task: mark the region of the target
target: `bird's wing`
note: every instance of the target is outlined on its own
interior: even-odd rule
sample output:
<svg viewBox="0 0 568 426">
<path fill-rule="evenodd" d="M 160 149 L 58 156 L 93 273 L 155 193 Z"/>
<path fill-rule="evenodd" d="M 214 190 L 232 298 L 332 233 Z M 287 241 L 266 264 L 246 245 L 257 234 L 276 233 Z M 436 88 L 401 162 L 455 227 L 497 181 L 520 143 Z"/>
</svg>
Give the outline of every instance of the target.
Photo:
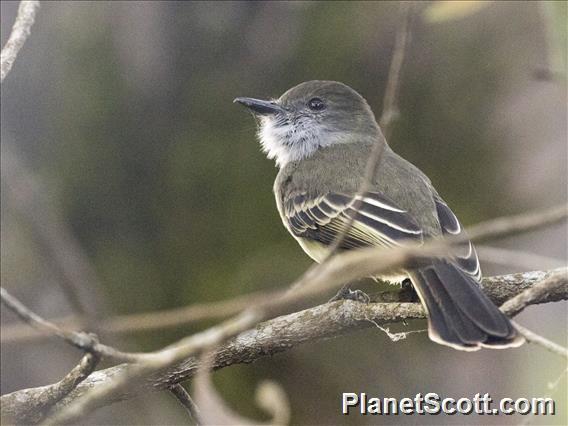
<svg viewBox="0 0 568 426">
<path fill-rule="evenodd" d="M 351 218 L 354 218 L 351 228 L 339 248 L 349 249 L 372 246 L 384 246 L 389 247 L 402 244 L 406 241 L 423 242 L 423 232 L 420 226 L 406 210 L 400 208 L 385 196 L 376 192 L 366 192 L 362 197 L 338 193 L 330 193 L 316 197 L 310 197 L 305 193 L 297 194 L 284 202 L 284 216 L 292 233 L 296 236 L 319 242 L 325 245 L 331 245 L 340 234 Z"/>
<path fill-rule="evenodd" d="M 468 241 L 467 243 L 457 246 L 454 253 L 456 257 L 457 263 L 461 270 L 479 281 L 481 280 L 481 270 L 478 257 L 475 249 L 472 243 Z M 444 235 L 453 235 L 451 236 L 465 235 L 465 231 L 462 227 L 455 215 L 445 202 L 436 193 L 434 199 L 441 228 Z"/>
</svg>

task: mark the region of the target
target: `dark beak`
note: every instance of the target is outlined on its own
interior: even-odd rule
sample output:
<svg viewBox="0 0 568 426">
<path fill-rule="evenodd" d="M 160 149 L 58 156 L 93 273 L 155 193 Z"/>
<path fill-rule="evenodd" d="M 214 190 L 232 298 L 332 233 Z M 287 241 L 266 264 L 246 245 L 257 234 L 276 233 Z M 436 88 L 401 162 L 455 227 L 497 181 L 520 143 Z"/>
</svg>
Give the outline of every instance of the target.
<svg viewBox="0 0 568 426">
<path fill-rule="evenodd" d="M 273 101 L 268 101 L 251 98 L 243 97 L 239 97 L 234 99 L 233 103 L 238 103 L 243 105 L 252 111 L 253 113 L 261 115 L 273 115 L 284 112 L 284 109 Z"/>
</svg>

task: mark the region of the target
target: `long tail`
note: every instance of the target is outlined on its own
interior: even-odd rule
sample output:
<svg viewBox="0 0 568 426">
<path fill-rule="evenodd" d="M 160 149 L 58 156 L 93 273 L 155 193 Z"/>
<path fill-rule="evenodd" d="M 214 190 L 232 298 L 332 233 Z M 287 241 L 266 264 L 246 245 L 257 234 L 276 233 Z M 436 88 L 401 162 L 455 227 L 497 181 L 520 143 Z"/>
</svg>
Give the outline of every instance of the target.
<svg viewBox="0 0 568 426">
<path fill-rule="evenodd" d="M 520 346 L 524 342 L 524 338 L 520 336 L 509 320 L 488 298 L 481 290 L 479 285 L 474 278 L 463 272 L 449 260 L 441 259 L 436 259 L 426 266 L 422 266 L 410 273 L 413 284 L 423 304 L 427 308 L 429 319 L 429 337 L 434 341 L 460 350 L 475 351 L 482 347 L 503 348 Z"/>
</svg>

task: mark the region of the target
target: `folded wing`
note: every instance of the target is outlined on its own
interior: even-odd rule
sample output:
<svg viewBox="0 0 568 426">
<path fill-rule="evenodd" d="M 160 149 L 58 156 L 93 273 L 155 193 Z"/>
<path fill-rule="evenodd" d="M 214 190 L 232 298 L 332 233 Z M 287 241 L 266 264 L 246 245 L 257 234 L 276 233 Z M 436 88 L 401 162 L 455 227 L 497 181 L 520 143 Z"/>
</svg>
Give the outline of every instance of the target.
<svg viewBox="0 0 568 426">
<path fill-rule="evenodd" d="M 338 193 L 329 193 L 325 195 L 313 198 L 304 193 L 290 198 L 285 202 L 284 207 L 285 218 L 291 231 L 295 236 L 313 240 L 325 245 L 331 245 L 353 217 L 353 223 L 340 248 L 349 249 L 372 246 L 382 246 L 389 247 L 403 245 L 405 241 L 409 241 L 421 243 L 423 239 L 423 231 L 417 223 L 408 212 L 398 207 L 391 201 L 381 194 L 374 192 L 368 192 L 360 196 L 354 196 Z"/>
<path fill-rule="evenodd" d="M 457 266 L 464 272 L 472 277 L 477 281 L 481 281 L 481 271 L 478 257 L 475 249 L 472 243 L 468 241 L 467 243 L 455 247 L 454 253 Z M 434 198 L 439 220 L 443 234 L 451 236 L 466 235 L 456 216 L 444 201 L 436 194 Z"/>
</svg>

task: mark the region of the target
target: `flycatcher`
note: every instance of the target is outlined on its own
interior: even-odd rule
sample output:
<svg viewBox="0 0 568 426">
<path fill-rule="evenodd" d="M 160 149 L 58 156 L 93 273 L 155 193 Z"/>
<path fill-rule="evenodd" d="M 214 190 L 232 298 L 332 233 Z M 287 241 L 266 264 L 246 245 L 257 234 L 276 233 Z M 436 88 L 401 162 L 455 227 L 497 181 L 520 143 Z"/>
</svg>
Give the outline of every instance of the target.
<svg viewBox="0 0 568 426">
<path fill-rule="evenodd" d="M 373 246 L 394 247 L 410 242 L 420 243 L 429 238 L 442 238 L 446 235 L 459 235 L 464 231 L 455 215 L 436 191 L 427 177 L 416 167 L 393 152 L 387 143 L 366 100 L 354 90 L 342 83 L 330 81 L 309 81 L 297 85 L 275 100 L 263 100 L 237 97 L 234 101 L 244 105 L 260 118 L 259 137 L 262 148 L 269 158 L 275 160 L 279 170 L 274 186 L 277 207 L 284 225 L 308 255 L 318 262 L 322 261 L 337 237 L 352 217 L 353 223 L 338 249 L 347 250 Z M 393 280 L 410 280 L 428 314 L 429 320 L 429 337 L 434 341 L 457 349 L 471 351 L 484 347 L 499 348 L 519 346 L 524 341 L 508 319 L 480 290 L 481 270 L 475 249 L 470 242 L 457 249 L 454 256 L 428 258 L 417 261 Z M 358 201 L 357 196 L 371 151 L 376 144 L 382 144 L 382 153 L 369 189 Z"/>
</svg>

